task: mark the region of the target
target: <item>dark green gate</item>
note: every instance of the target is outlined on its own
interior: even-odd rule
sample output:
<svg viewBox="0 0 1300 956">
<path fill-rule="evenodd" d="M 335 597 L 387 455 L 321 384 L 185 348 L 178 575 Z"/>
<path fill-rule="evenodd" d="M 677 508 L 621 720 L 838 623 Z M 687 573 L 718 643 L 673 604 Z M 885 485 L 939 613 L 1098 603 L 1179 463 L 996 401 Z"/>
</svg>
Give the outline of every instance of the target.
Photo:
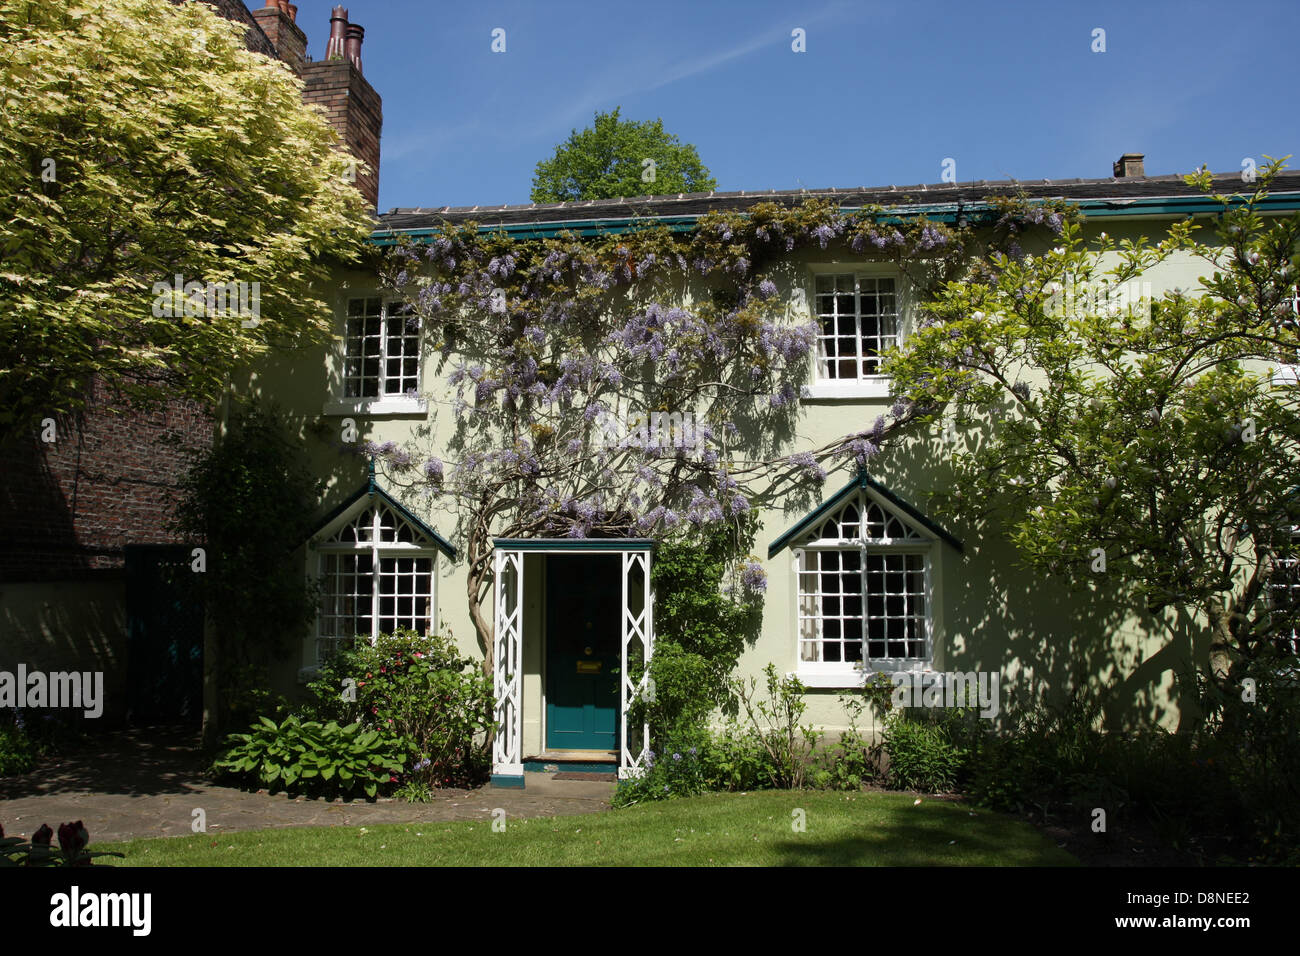
<svg viewBox="0 0 1300 956">
<path fill-rule="evenodd" d="M 126 579 L 125 598 L 129 645 L 128 674 L 128 720 L 135 724 L 172 723 L 200 724 L 202 716 L 203 632 L 203 609 L 185 586 L 191 572 L 191 549 L 182 546 L 128 545 L 124 550 Z"/>
</svg>

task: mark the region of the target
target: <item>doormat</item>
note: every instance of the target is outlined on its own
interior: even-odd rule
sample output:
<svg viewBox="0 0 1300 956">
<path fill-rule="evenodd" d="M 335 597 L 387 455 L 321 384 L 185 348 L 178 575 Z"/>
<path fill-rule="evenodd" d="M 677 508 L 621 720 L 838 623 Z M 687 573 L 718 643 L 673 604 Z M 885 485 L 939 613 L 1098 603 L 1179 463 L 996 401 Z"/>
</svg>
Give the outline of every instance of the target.
<svg viewBox="0 0 1300 956">
<path fill-rule="evenodd" d="M 573 780 L 590 781 L 613 782 L 617 781 L 617 773 L 611 773 L 564 771 L 555 773 L 552 777 L 553 780 Z"/>
</svg>

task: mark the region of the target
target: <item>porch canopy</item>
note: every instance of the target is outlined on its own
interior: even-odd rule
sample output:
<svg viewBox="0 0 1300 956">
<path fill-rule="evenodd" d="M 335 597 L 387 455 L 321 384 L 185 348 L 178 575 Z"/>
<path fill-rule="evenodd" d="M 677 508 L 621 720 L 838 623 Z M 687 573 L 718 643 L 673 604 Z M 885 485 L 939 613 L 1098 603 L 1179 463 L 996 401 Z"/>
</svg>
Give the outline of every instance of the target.
<svg viewBox="0 0 1300 956">
<path fill-rule="evenodd" d="M 494 688 L 498 728 L 494 738 L 492 783 L 499 786 L 523 786 L 523 623 L 525 554 L 607 554 L 621 557 L 621 669 L 619 679 L 619 778 L 638 776 L 645 768 L 650 743 L 648 721 L 643 722 L 635 744 L 629 738 L 628 705 L 646 694 L 649 679 L 647 666 L 634 683 L 628 665 L 639 660 L 648 666 L 653 650 L 653 597 L 651 587 L 651 563 L 655 540 L 642 538 L 526 539 L 498 538 L 494 540 Z"/>
</svg>

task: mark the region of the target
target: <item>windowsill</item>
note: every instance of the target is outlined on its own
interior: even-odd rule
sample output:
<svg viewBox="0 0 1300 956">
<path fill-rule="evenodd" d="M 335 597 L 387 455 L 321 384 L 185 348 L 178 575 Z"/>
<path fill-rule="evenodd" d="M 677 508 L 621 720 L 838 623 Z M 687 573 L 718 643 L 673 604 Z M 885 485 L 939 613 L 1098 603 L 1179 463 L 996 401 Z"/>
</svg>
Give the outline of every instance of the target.
<svg viewBox="0 0 1300 956">
<path fill-rule="evenodd" d="M 1272 384 L 1275 386 L 1294 386 L 1300 384 L 1300 366 L 1296 365 L 1282 365 L 1274 370 L 1272 377 Z"/>
<path fill-rule="evenodd" d="M 890 674 L 899 672 L 932 673 L 932 661 L 917 661 L 915 662 L 881 663 L 866 671 L 855 667 L 844 668 L 809 670 L 801 668 L 795 672 L 795 676 L 807 687 L 824 689 L 833 688 L 862 688 L 869 676 L 879 672 Z"/>
<path fill-rule="evenodd" d="M 426 416 L 428 409 L 427 400 L 422 398 L 410 398 L 402 396 L 390 396 L 381 398 L 350 399 L 327 401 L 323 407 L 323 415 L 361 415 L 368 416 L 391 415 L 397 416 L 410 415 Z"/>
<path fill-rule="evenodd" d="M 891 395 L 891 382 L 889 378 L 882 377 L 877 379 L 849 382 L 820 382 L 801 387 L 801 398 L 813 400 L 837 400 L 888 399 Z"/>
</svg>

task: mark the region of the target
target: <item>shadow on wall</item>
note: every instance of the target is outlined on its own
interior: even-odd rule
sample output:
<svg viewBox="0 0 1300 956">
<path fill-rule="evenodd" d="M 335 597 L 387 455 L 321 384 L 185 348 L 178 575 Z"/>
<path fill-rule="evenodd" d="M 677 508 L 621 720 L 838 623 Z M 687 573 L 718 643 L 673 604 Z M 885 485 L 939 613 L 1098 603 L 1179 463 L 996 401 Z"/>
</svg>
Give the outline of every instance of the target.
<svg viewBox="0 0 1300 956">
<path fill-rule="evenodd" d="M 116 726 L 124 720 L 127 711 L 128 647 L 123 581 L 120 573 L 113 573 L 96 580 L 75 582 L 76 600 L 69 600 L 68 582 L 0 583 L 0 670 L 14 671 L 18 664 L 25 664 L 28 671 L 56 672 L 60 671 L 103 672 L 104 696 L 103 714 L 92 722 L 98 726 Z"/>
<path fill-rule="evenodd" d="M 1185 615 L 1154 616 L 1123 593 L 1114 577 L 1084 568 L 1077 578 L 1043 575 L 1021 567 L 1017 551 L 995 523 L 962 521 L 944 513 L 935 499 L 952 483 L 942 440 L 936 439 L 903 442 L 872 460 L 872 475 L 943 525 L 965 544 L 965 554 L 945 549 L 943 609 L 947 639 L 935 666 L 946 671 L 987 671 L 1001 674 L 1000 708 L 1003 716 L 1022 712 L 1037 700 L 1060 706 L 1074 689 L 1102 708 L 1104 730 L 1131 731 L 1154 728 L 1188 729 L 1199 716 L 1194 691 L 1177 681 L 1205 652 L 1196 624 Z"/>
<path fill-rule="evenodd" d="M 59 455 L 36 435 L 28 439 L 14 440 L 7 444 L 0 455 L 0 581 L 37 579 L 58 572 L 81 572 L 90 568 L 87 557 L 79 548 L 73 514 L 77 487 L 74 479 L 70 502 L 60 480 L 69 478 L 79 464 L 79 449 Z M 55 421 L 53 436 L 79 434 L 71 419 L 61 416 Z"/>
</svg>

